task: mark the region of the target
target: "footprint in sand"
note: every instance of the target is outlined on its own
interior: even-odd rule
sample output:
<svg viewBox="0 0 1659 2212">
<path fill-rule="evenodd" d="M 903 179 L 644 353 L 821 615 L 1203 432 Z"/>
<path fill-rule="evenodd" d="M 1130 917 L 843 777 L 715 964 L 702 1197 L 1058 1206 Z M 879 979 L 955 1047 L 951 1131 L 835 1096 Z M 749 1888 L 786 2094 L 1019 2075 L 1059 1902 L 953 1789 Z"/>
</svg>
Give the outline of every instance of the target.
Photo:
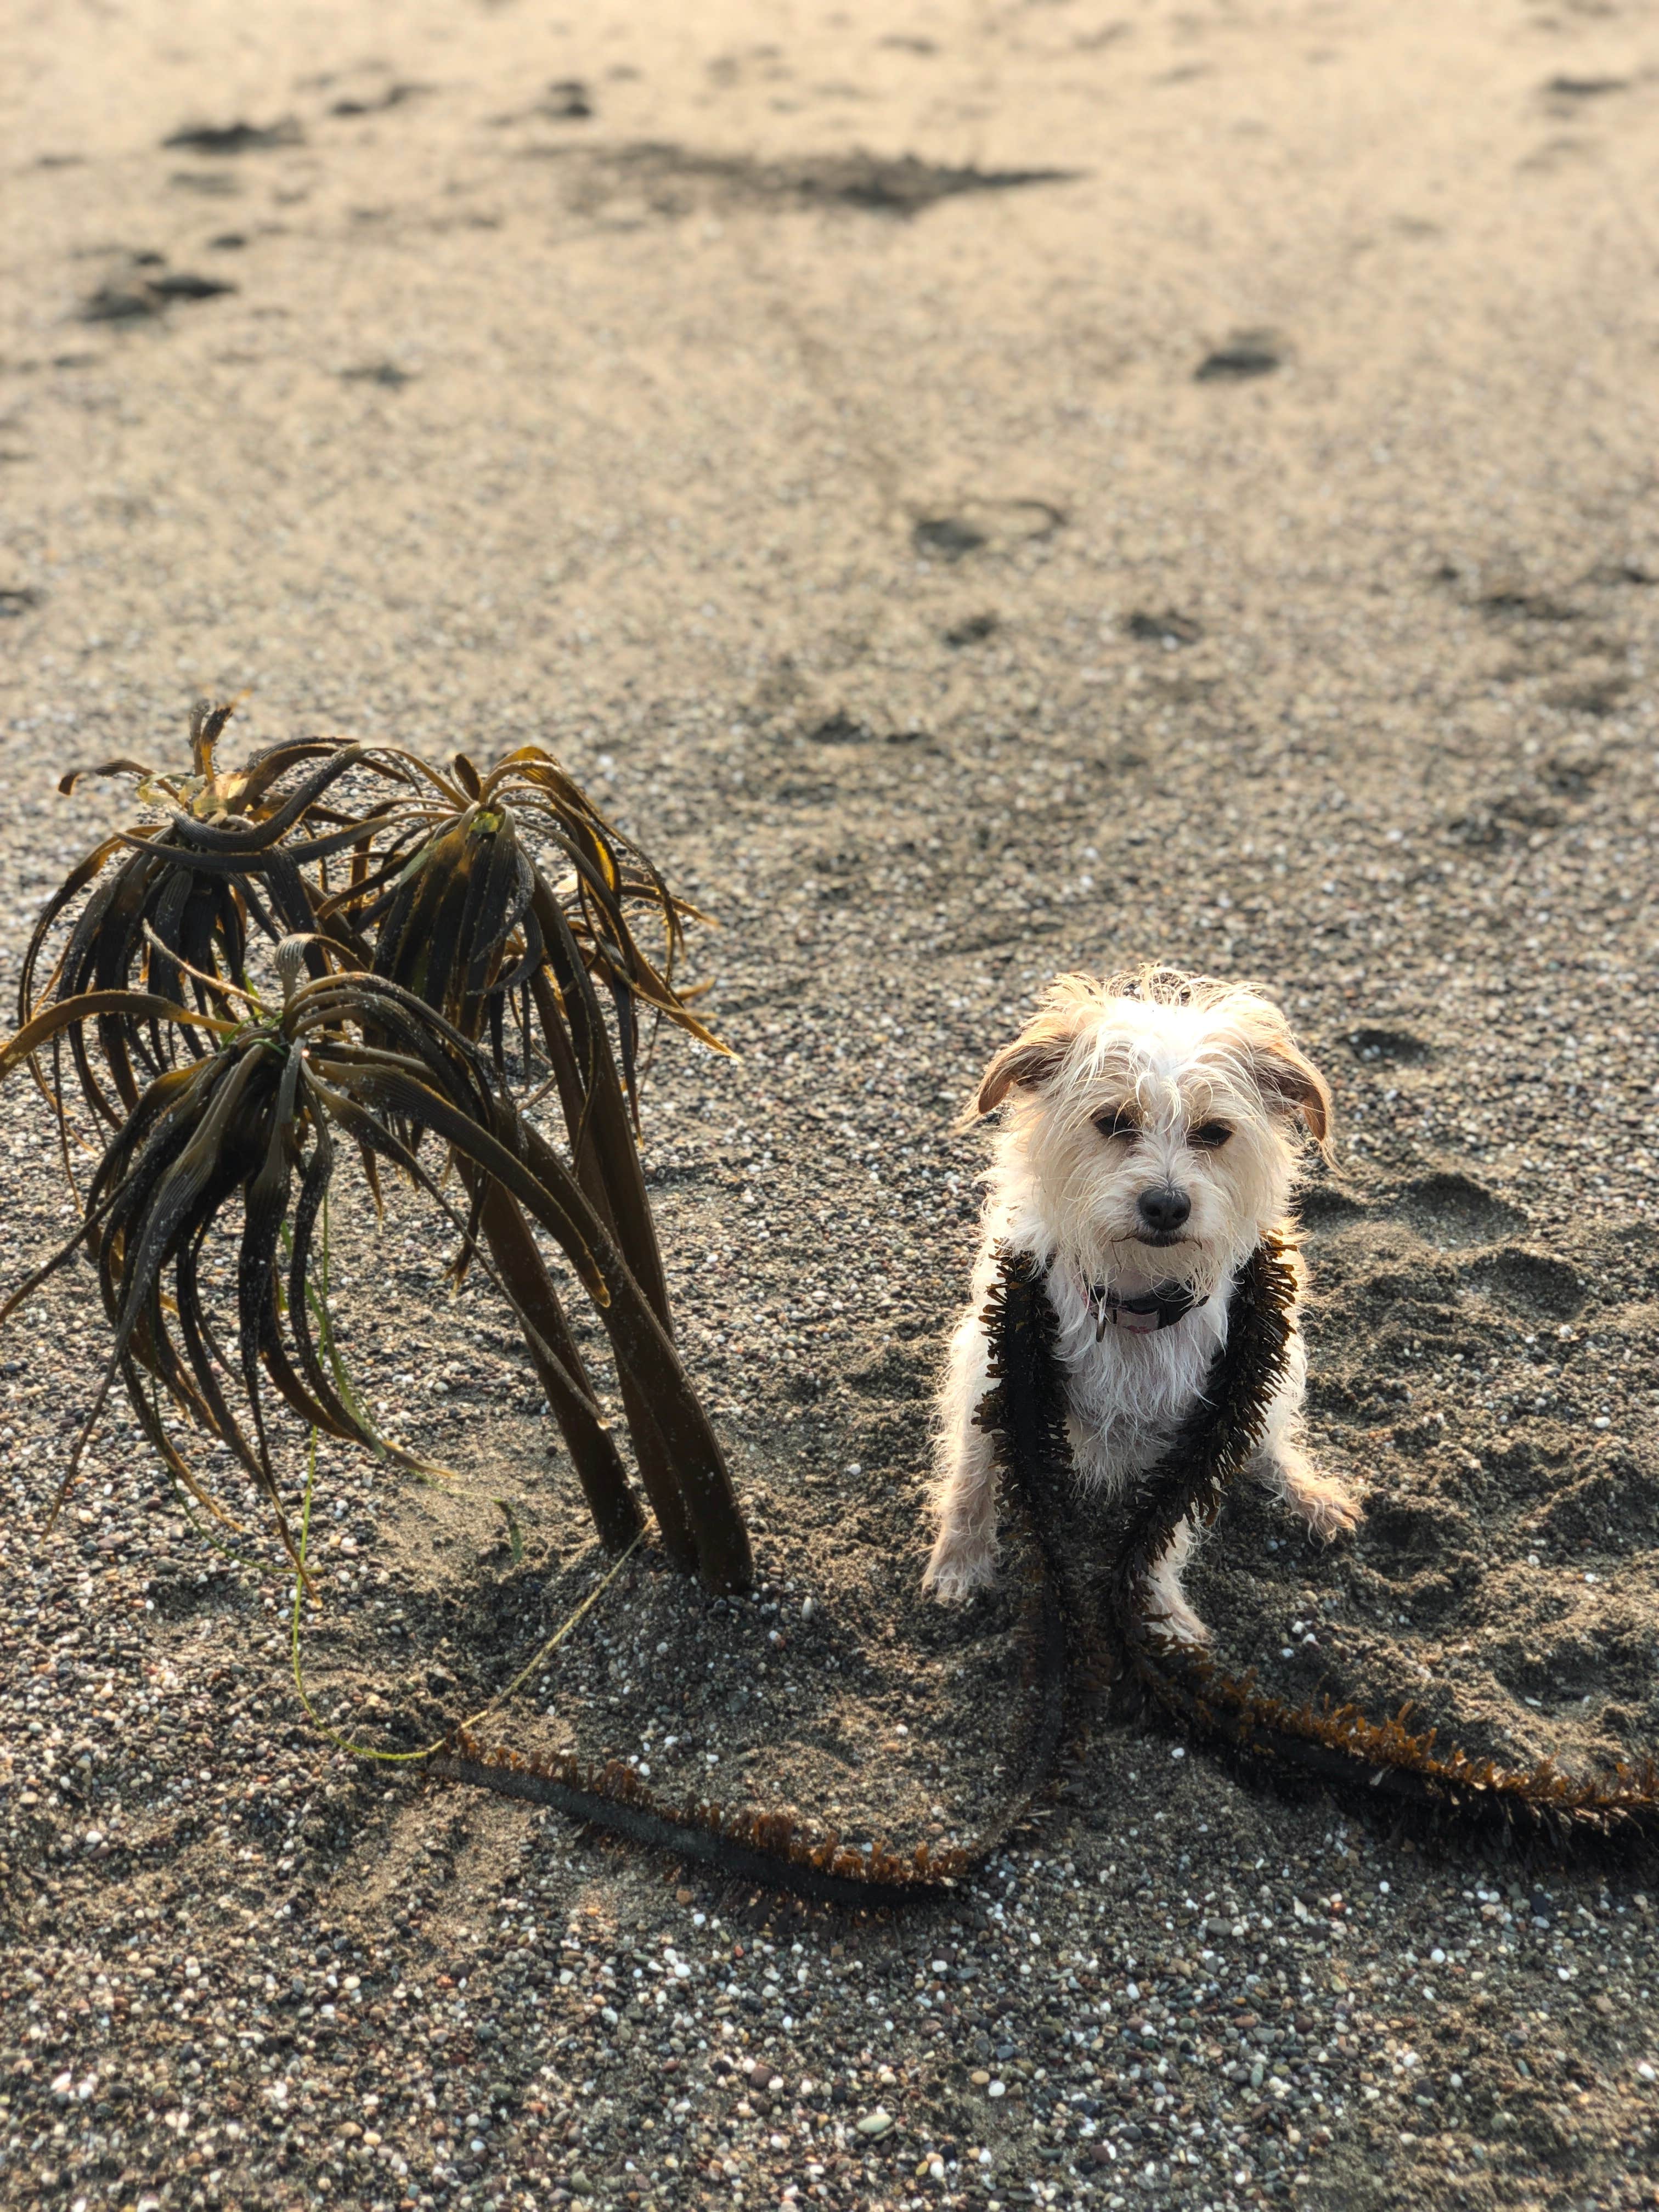
<svg viewBox="0 0 1659 2212">
<path fill-rule="evenodd" d="M 1298 1216 L 1304 1229 L 1315 1234 L 1337 1232 L 1367 1219 L 1379 1226 L 1395 1221 L 1438 1250 L 1479 1252 L 1469 1273 L 1529 1310 L 1565 1310 L 1578 1279 L 1569 1264 L 1526 1249 L 1515 1242 L 1528 1227 L 1526 1214 L 1473 1179 L 1457 1171 L 1441 1170 L 1409 1181 L 1388 1197 L 1371 1201 L 1327 1183 L 1310 1186 L 1298 1200 Z M 1406 1037 L 1402 1042 L 1419 1053 L 1428 1051 L 1419 1040 Z M 1379 1034 L 1364 1030 L 1354 1033 L 1350 1043 Z"/>
<path fill-rule="evenodd" d="M 419 97 L 431 88 L 417 83 L 397 82 L 388 85 L 380 94 L 367 98 L 343 97 L 331 104 L 328 112 L 331 116 L 344 118 L 360 118 L 385 112 Z"/>
<path fill-rule="evenodd" d="M 224 125 L 201 124 L 185 126 L 161 142 L 166 149 L 184 150 L 219 156 L 294 147 L 304 143 L 304 134 L 297 120 L 290 117 L 261 127 L 240 120 Z"/>
<path fill-rule="evenodd" d="M 1138 640 L 1158 642 L 1168 648 L 1188 646 L 1198 641 L 1204 635 L 1202 624 L 1196 619 L 1169 608 L 1158 614 L 1139 610 L 1130 614 L 1124 624 L 1126 634 Z"/>
<path fill-rule="evenodd" d="M 1632 81 L 1626 77 L 1551 77 L 1541 90 L 1548 101 L 1577 101 L 1580 100 L 1602 100 L 1610 93 L 1629 93 Z"/>
<path fill-rule="evenodd" d="M 389 360 L 378 362 L 352 367 L 337 372 L 342 380 L 367 382 L 391 389 L 399 389 L 414 380 L 418 372 L 404 369 Z"/>
<path fill-rule="evenodd" d="M 1335 1232 L 1366 1218 L 1371 1210 L 1365 1204 L 1329 1184 L 1314 1185 L 1302 1193 L 1297 1202 L 1297 1216 L 1304 1231 L 1314 1234 Z"/>
<path fill-rule="evenodd" d="M 988 542 L 985 533 L 958 516 L 923 517 L 912 526 L 912 543 L 921 557 L 954 562 L 984 547 Z"/>
<path fill-rule="evenodd" d="M 1066 526 L 1066 512 L 1045 500 L 1024 498 L 975 498 L 963 501 L 951 510 L 920 516 L 913 522 L 910 534 L 913 549 L 922 559 L 953 564 L 982 550 L 999 552 L 1026 544 L 1050 538 Z"/>
<path fill-rule="evenodd" d="M 985 611 L 966 617 L 949 627 L 941 633 L 944 643 L 953 648 L 960 648 L 982 642 L 997 634 L 1000 627 L 1000 618 L 995 612 Z"/>
<path fill-rule="evenodd" d="M 1585 1285 L 1577 1269 L 1564 1260 L 1510 1244 L 1475 1260 L 1468 1270 L 1470 1285 L 1498 1303 L 1529 1316 L 1548 1321 L 1566 1321 L 1579 1310 L 1585 1300 Z"/>
<path fill-rule="evenodd" d="M 1279 369 L 1287 357 L 1287 348 L 1274 333 L 1263 330 L 1237 331 L 1226 343 L 1208 352 L 1194 373 L 1195 380 L 1201 382 L 1239 382 L 1258 378 Z"/>
<path fill-rule="evenodd" d="M 171 271 L 143 265 L 160 260 L 159 255 L 136 256 L 131 273 L 113 276 L 95 289 L 82 302 L 80 319 L 90 323 L 131 321 L 159 315 L 167 305 L 176 301 L 198 302 L 238 291 L 234 283 L 183 270 Z"/>
<path fill-rule="evenodd" d="M 592 94 L 586 85 L 580 80 L 568 79 L 554 82 L 549 85 L 546 94 L 532 112 L 545 119 L 564 121 L 591 120 L 595 112 Z"/>
<path fill-rule="evenodd" d="M 1370 1501 L 1360 1540 L 1364 1553 L 1407 1571 L 1417 1571 L 1428 1562 L 1437 1558 L 1448 1548 L 1448 1535 L 1457 1536 L 1464 1531 L 1449 1529 L 1447 1510 L 1441 1503 L 1388 1498 Z"/>
<path fill-rule="evenodd" d="M 1395 1203 L 1396 1213 L 1430 1243 L 1449 1249 L 1494 1243 L 1522 1234 L 1528 1224 L 1523 1213 L 1463 1174 L 1443 1170 L 1407 1183 Z"/>
<path fill-rule="evenodd" d="M 1370 1065 L 1407 1066 L 1426 1066 L 1433 1058 L 1432 1048 L 1424 1040 L 1407 1030 L 1367 1025 L 1347 1033 L 1342 1040 L 1360 1060 Z"/>
</svg>

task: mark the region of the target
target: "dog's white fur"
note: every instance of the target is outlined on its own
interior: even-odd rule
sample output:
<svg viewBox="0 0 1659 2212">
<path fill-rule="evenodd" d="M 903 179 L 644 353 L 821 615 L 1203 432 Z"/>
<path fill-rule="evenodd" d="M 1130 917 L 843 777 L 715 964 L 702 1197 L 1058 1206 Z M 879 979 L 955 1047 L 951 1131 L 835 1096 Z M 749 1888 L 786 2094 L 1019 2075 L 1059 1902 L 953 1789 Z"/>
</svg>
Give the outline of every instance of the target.
<svg viewBox="0 0 1659 2212">
<path fill-rule="evenodd" d="M 1150 1465 L 1199 1394 L 1213 1355 L 1225 1341 L 1233 1274 L 1268 1230 L 1283 1234 L 1304 1139 L 1328 1146 L 1330 1095 L 1276 1005 L 1249 988 L 1151 969 L 1104 981 L 1068 975 L 1051 985 L 1028 1028 L 990 1061 L 967 1122 L 1004 1107 L 994 1146 L 970 1301 L 956 1333 L 940 1395 L 933 1508 L 939 1530 L 923 1585 L 943 1601 L 963 1600 L 993 1579 L 997 1546 L 995 1476 L 989 1442 L 973 1419 L 989 1384 L 984 1314 L 1002 1243 L 1039 1261 L 1057 1317 L 1075 1468 L 1086 1487 L 1115 1492 Z M 1352 1528 L 1361 1509 L 1340 1485 L 1316 1473 L 1301 1444 L 1306 1350 L 1298 1328 L 1254 1471 L 1325 1538 Z M 1182 1282 L 1209 1300 L 1171 1325 L 1144 1334 L 1110 1326 L 1098 1334 L 1091 1286 L 1129 1297 Z M 1158 1565 L 1152 1590 L 1168 1631 L 1194 1643 L 1206 1635 L 1179 1581 L 1194 1532 L 1185 1523 Z M 1138 1201 L 1175 1191 L 1191 1201 L 1188 1218 L 1158 1243 Z"/>
</svg>

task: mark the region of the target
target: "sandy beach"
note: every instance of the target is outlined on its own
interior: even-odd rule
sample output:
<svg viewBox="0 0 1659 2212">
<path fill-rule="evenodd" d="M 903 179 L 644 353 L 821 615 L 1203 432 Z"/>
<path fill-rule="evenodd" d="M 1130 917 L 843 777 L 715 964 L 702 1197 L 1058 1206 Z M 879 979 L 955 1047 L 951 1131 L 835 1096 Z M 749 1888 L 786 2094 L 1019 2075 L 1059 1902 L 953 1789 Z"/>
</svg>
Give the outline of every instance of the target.
<svg viewBox="0 0 1659 2212">
<path fill-rule="evenodd" d="M 1018 1589 L 948 1613 L 921 1599 L 930 1394 L 972 1261 L 979 1144 L 951 1129 L 981 1067 L 1054 973 L 1161 959 L 1271 988 L 1334 1088 L 1337 1157 L 1305 1189 L 1314 1454 L 1366 1493 L 1358 1538 L 1322 1549 L 1260 1496 L 1231 1499 L 1190 1581 L 1226 1662 L 1283 1694 L 1397 1710 L 1503 1760 L 1599 1771 L 1659 1753 L 1659 11 L 1643 4 L 1516 8 L 742 5 L 228 7 L 13 9 L 0 37 L 0 974 L 8 998 L 43 899 L 131 800 L 63 771 L 115 756 L 181 763 L 191 699 L 242 695 L 228 751 L 319 730 L 479 758 L 549 744 L 717 923 L 694 938 L 700 1006 L 736 1056 L 661 1039 L 645 1091 L 643 1146 L 687 1360 L 716 1414 L 756 1534 L 756 1596 L 716 1605 L 642 1551 L 494 1726 L 518 1744 L 637 1759 L 666 1795 L 702 1790 L 896 1844 L 969 1836 L 994 1813 L 1023 1694 Z M 946 1909 L 890 1919 L 806 1909 L 330 1745 L 295 1691 L 286 1584 L 204 1545 L 119 1414 L 51 1533 L 48 1510 L 104 1355 L 84 1270 L 0 1337 L 0 2203 L 71 2212 L 532 2212 L 684 2208 L 1620 2208 L 1659 2204 L 1659 1950 L 1650 1869 L 1427 1844 L 1237 1781 L 1171 1736 L 1104 1718 L 1049 1817 Z M 325 1603 L 302 1636 L 307 1695 L 331 1728 L 393 1749 L 483 1704 L 601 1579 L 604 1563 L 506 1310 L 399 1204 L 339 1240 L 347 1350 L 380 1417 L 457 1468 L 448 1489 L 331 1463 Z M 0 1281 L 8 1292 L 72 1220 L 40 1103 L 21 1077 L 0 1092 Z"/>
</svg>

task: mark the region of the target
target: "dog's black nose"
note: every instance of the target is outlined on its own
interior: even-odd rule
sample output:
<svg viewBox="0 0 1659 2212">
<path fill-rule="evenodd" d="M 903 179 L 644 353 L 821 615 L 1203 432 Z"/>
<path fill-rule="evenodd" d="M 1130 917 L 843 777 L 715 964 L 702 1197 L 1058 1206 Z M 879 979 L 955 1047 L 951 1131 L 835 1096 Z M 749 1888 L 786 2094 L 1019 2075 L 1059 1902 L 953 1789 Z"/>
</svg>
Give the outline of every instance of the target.
<svg viewBox="0 0 1659 2212">
<path fill-rule="evenodd" d="M 1137 1200 L 1138 1212 L 1146 1228 L 1155 1234 L 1166 1235 L 1177 1230 L 1189 1218 L 1191 1202 L 1188 1194 L 1170 1186 L 1143 1191 Z"/>
</svg>

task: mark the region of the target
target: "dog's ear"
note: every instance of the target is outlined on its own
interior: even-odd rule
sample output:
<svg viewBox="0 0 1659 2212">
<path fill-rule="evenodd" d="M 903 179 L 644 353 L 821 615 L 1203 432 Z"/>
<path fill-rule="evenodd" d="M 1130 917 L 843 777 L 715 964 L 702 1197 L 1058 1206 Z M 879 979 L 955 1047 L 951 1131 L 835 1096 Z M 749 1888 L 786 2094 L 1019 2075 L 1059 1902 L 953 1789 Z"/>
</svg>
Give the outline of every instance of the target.
<svg viewBox="0 0 1659 2212">
<path fill-rule="evenodd" d="M 1041 1016 L 1020 1036 L 1000 1049 L 982 1074 L 971 1119 L 989 1115 L 1001 1103 L 1011 1088 L 1034 1088 L 1057 1075 L 1075 1034 L 1075 1024 Z"/>
<path fill-rule="evenodd" d="M 1322 1074 L 1292 1040 L 1287 1029 L 1274 1027 L 1253 1035 L 1250 1041 L 1250 1067 L 1269 1110 L 1299 1117 L 1320 1151 L 1329 1158 L 1333 1104 L 1329 1088 Z"/>
</svg>

